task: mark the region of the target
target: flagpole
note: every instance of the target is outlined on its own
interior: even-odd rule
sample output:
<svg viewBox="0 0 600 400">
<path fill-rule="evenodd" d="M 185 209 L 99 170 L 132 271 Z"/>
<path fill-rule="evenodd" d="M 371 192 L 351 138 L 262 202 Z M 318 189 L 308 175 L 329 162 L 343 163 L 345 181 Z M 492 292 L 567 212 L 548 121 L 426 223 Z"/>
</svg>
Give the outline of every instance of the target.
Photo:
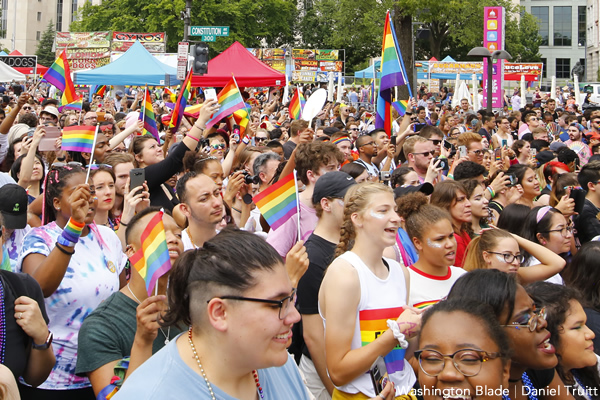
<svg viewBox="0 0 600 400">
<path fill-rule="evenodd" d="M 99 122 L 96 126 L 93 142 L 92 151 L 90 155 L 90 162 L 88 165 L 88 169 L 85 182 L 88 183 L 89 178 L 91 169 L 91 166 L 94 160 L 94 151 L 97 138 L 97 135 L 99 127 Z"/>
<path fill-rule="evenodd" d="M 298 219 L 297 223 L 298 229 L 297 227 L 298 241 L 302 239 L 301 237 L 300 222 L 300 201 L 298 189 L 297 179 L 297 173 L 296 169 L 293 170 L 294 178 L 295 190 L 296 194 L 296 198 L 297 218 Z"/>
<path fill-rule="evenodd" d="M 144 124 L 145 120 L 146 102 L 147 90 L 147 85 L 146 83 L 145 89 L 143 101 L 142 117 L 142 121 Z"/>
<path fill-rule="evenodd" d="M 302 119 L 303 109 L 303 108 L 300 101 L 299 96 L 301 92 L 300 93 L 300 88 L 295 89 L 297 90 L 298 96 L 297 96 L 298 98 L 298 102 L 300 106 L 300 119 Z"/>
</svg>

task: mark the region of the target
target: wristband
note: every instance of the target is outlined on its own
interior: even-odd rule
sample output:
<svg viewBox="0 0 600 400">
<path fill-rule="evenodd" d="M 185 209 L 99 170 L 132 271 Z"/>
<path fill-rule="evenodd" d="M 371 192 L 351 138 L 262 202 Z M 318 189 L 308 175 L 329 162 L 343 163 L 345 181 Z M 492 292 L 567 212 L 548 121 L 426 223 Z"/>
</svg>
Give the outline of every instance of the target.
<svg viewBox="0 0 600 400">
<path fill-rule="evenodd" d="M 401 349 L 407 349 L 409 345 L 405 338 L 405 336 L 400 330 L 398 323 L 394 320 L 388 319 L 387 321 L 387 325 L 391 330 L 394 336 L 394 338 L 398 340 Z"/>
<path fill-rule="evenodd" d="M 64 254 L 67 255 L 71 256 L 74 255 L 75 251 L 74 249 L 72 250 L 74 251 L 70 252 L 66 250 L 62 247 L 61 246 L 59 242 L 57 240 L 55 247 L 56 248 Z"/>
<path fill-rule="evenodd" d="M 65 246 L 74 247 L 76 243 L 77 243 L 85 225 L 84 223 L 80 223 L 73 220 L 71 217 L 68 222 L 65 226 L 60 238 L 65 240 L 61 240 Z"/>
<path fill-rule="evenodd" d="M 448 179 L 450 179 L 454 180 L 453 174 L 450 174 L 450 172 L 447 176 Z"/>
<path fill-rule="evenodd" d="M 185 135 L 188 137 L 196 141 L 197 142 L 201 141 L 200 140 L 200 139 L 188 134 L 189 135 Z"/>
<path fill-rule="evenodd" d="M 492 200 L 495 196 L 495 192 L 491 186 L 487 186 L 486 189 L 490 193 Z"/>
<path fill-rule="evenodd" d="M 201 130 L 203 131 L 206 129 L 203 127 L 201 127 L 195 124 L 194 123 L 194 127 L 196 127 L 196 128 Z"/>
<path fill-rule="evenodd" d="M 245 145 L 248 145 L 250 142 L 250 140 L 247 136 L 243 138 L 242 141 Z"/>
</svg>

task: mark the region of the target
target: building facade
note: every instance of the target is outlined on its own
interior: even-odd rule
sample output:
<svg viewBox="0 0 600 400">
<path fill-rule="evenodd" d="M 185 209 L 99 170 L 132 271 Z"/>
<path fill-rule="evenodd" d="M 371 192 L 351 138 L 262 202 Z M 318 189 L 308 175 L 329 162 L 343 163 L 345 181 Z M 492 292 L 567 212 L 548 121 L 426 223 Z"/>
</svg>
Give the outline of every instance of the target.
<svg viewBox="0 0 600 400">
<path fill-rule="evenodd" d="M 600 31 L 599 27 L 600 11 L 600 4 L 599 0 L 587 0 L 587 25 L 586 60 L 587 60 L 586 71 L 587 81 L 600 81 L 599 73 L 600 67 Z"/>
<path fill-rule="evenodd" d="M 571 79 L 571 71 L 580 65 L 585 69 L 586 61 L 586 40 L 587 22 L 586 18 L 588 3 L 592 1 L 597 4 L 599 0 L 522 0 L 520 4 L 531 14 L 538 18 L 539 33 L 543 39 L 540 51 L 544 65 L 544 80 L 550 80 L 553 75 L 561 82 Z M 583 82 L 590 79 L 584 76 L 579 76 L 579 80 Z M 591 80 L 596 80 L 594 75 Z"/>
<path fill-rule="evenodd" d="M 100 4 L 102 0 L 1 0 L 2 14 L 0 20 L 0 30 L 2 34 L 0 41 L 1 46 L 13 50 L 17 50 L 26 55 L 33 55 L 36 51 L 43 32 L 47 29 L 49 22 L 52 21 L 56 31 L 69 31 L 70 23 L 77 19 L 77 10 L 86 3 Z"/>
</svg>

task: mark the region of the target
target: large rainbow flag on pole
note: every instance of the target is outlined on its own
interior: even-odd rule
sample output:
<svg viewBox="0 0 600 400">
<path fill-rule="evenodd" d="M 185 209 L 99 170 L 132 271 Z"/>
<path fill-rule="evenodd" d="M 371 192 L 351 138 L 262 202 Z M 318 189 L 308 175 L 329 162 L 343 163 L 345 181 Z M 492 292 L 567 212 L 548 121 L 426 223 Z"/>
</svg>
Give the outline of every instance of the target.
<svg viewBox="0 0 600 400">
<path fill-rule="evenodd" d="M 89 153 L 93 153 L 95 132 L 96 133 L 97 126 L 69 126 L 64 128 L 62 132 L 62 140 L 61 149 L 67 151 L 72 151 Z"/>
<path fill-rule="evenodd" d="M 270 187 L 254 196 L 253 200 L 272 230 L 276 229 L 298 212 L 298 202 L 297 198 L 295 177 L 293 172 L 278 181 Z"/>
<path fill-rule="evenodd" d="M 174 133 L 178 129 L 184 114 L 188 99 L 192 89 L 191 83 L 192 75 L 193 70 L 190 70 L 184 82 L 181 87 L 175 106 L 172 113 L 171 119 L 169 123 L 169 127 Z"/>
<path fill-rule="evenodd" d="M 375 125 L 377 129 L 384 128 L 389 137 L 391 136 L 393 119 L 392 116 L 392 92 L 394 87 L 398 86 L 407 85 L 410 93 L 410 87 L 403 64 L 396 37 L 392 25 L 391 17 L 389 11 L 386 14 L 382 47 L 382 55 L 379 91 L 377 100 L 376 117 Z"/>
<path fill-rule="evenodd" d="M 232 78 L 225 87 L 221 90 L 217 96 L 218 102 L 220 109 L 214 113 L 206 124 L 206 129 L 210 129 L 215 124 L 225 117 L 229 116 L 239 109 L 245 108 L 245 104 L 242 97 L 234 77 L 232 75 Z"/>
<path fill-rule="evenodd" d="M 159 136 L 151 99 L 149 92 L 146 87 L 142 111 L 139 115 L 139 120 L 143 121 L 144 125 L 144 133 L 150 133 L 160 142 Z"/>
<path fill-rule="evenodd" d="M 75 102 L 77 98 L 73 82 L 72 82 L 70 74 L 70 68 L 67 60 L 66 51 L 65 49 L 59 56 L 44 75 L 42 79 L 55 86 L 58 90 L 62 91 L 61 106 L 63 106 Z"/>
<path fill-rule="evenodd" d="M 290 102 L 289 107 L 290 115 L 293 119 L 298 120 L 301 118 L 303 109 L 306 102 L 304 97 L 299 88 L 297 88 L 295 93 Z"/>
<path fill-rule="evenodd" d="M 151 296 L 159 278 L 171 269 L 171 263 L 166 239 L 166 235 L 162 219 L 164 211 L 160 211 L 152 218 L 141 235 L 141 239 L 142 247 L 129 259 L 144 280 L 147 288 L 148 296 Z"/>
</svg>

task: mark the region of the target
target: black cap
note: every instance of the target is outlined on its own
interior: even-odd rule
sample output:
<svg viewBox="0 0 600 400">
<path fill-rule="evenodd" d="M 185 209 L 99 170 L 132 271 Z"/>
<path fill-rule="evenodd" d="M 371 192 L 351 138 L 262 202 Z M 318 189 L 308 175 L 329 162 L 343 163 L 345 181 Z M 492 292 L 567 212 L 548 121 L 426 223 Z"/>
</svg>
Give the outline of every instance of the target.
<svg viewBox="0 0 600 400">
<path fill-rule="evenodd" d="M 348 188 L 357 183 L 349 174 L 341 171 L 332 171 L 321 176 L 317 181 L 315 185 L 312 197 L 313 204 L 319 203 L 322 198 L 327 198 L 331 197 L 336 198 L 343 198 L 347 192 Z"/>
<path fill-rule="evenodd" d="M 539 164 L 546 164 L 546 163 L 551 161 L 557 157 L 553 151 L 542 151 L 536 154 L 536 158 Z"/>
<path fill-rule="evenodd" d="M 0 189 L 0 209 L 4 222 L 4 226 L 8 229 L 24 229 L 27 224 L 27 218 L 28 198 L 26 190 L 17 184 L 5 184 Z"/>
<path fill-rule="evenodd" d="M 395 188 L 394 191 L 395 198 L 401 197 L 411 193 L 418 192 L 424 193 L 426 195 L 430 195 L 434 189 L 432 184 L 428 182 L 422 183 L 424 184 L 413 186 L 410 185 L 406 186 L 400 186 Z"/>
</svg>

